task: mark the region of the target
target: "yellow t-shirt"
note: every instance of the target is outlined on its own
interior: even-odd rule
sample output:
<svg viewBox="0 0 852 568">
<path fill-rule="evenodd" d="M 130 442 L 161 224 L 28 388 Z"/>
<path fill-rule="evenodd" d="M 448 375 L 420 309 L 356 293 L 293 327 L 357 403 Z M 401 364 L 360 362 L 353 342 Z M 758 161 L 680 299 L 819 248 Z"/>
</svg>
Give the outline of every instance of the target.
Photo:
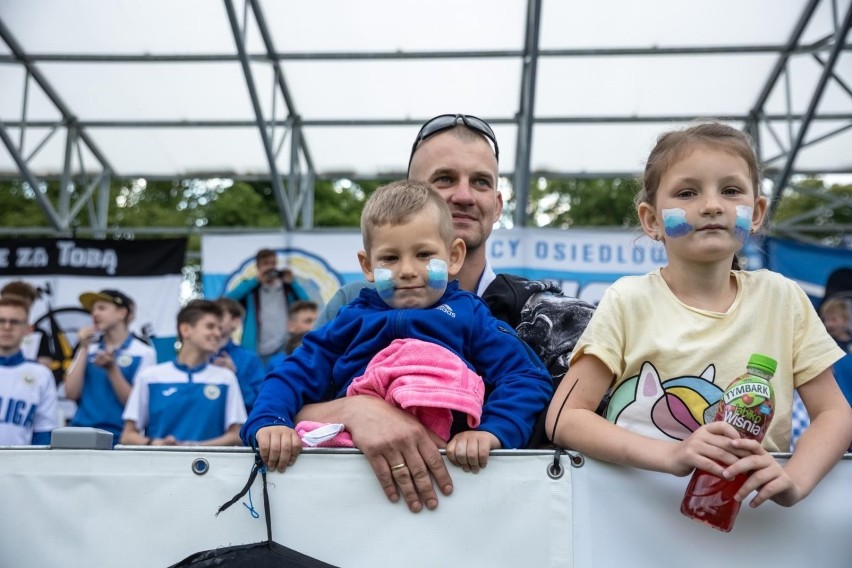
<svg viewBox="0 0 852 568">
<path fill-rule="evenodd" d="M 762 446 L 769 451 L 789 451 L 793 389 L 809 381 L 845 355 L 828 334 L 806 295 L 795 282 L 770 271 L 733 271 L 738 287 L 736 298 L 726 313 L 719 313 L 690 307 L 678 300 L 663 279 L 659 269 L 646 275 L 621 278 L 606 291 L 591 321 L 574 350 L 572 361 L 584 354 L 596 355 L 616 376 L 606 418 L 632 431 L 658 439 L 681 440 L 702 425 L 713 420 L 721 394 L 731 382 L 746 371 L 746 363 L 754 352 L 776 359 L 779 365 L 771 381 L 775 394 L 775 414 Z"/>
</svg>

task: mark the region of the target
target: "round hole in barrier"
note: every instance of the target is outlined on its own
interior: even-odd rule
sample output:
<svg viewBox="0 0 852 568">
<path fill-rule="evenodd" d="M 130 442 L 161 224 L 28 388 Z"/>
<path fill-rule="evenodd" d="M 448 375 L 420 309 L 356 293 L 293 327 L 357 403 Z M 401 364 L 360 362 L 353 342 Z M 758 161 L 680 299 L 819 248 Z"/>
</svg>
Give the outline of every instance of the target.
<svg viewBox="0 0 852 568">
<path fill-rule="evenodd" d="M 192 466 L 192 471 L 197 475 L 205 475 L 209 470 L 209 463 L 206 459 L 202 458 L 198 458 L 193 461 Z"/>
</svg>

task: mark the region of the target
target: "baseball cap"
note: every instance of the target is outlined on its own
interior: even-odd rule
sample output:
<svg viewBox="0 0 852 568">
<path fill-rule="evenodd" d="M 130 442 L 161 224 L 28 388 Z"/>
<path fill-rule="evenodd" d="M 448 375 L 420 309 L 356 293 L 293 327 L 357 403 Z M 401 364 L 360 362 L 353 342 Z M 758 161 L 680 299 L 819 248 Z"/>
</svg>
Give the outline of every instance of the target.
<svg viewBox="0 0 852 568">
<path fill-rule="evenodd" d="M 91 311 L 95 302 L 102 301 L 111 303 L 121 308 L 132 310 L 134 304 L 133 300 L 123 293 L 117 290 L 111 289 L 104 289 L 98 292 L 88 292 L 81 294 L 79 298 L 80 302 L 87 311 Z"/>
</svg>

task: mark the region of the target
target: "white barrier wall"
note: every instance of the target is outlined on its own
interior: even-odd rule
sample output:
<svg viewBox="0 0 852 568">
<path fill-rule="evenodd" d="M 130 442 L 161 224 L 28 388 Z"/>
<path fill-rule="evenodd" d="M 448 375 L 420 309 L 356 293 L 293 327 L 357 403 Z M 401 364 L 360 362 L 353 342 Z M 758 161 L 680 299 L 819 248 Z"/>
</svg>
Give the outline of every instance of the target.
<svg viewBox="0 0 852 568">
<path fill-rule="evenodd" d="M 688 479 L 617 467 L 587 459 L 581 467 L 566 467 L 564 475 L 555 480 L 546 473 L 554 455 L 545 451 L 497 452 L 482 473 L 472 476 L 452 467 L 455 490 L 436 510 L 412 514 L 402 505 L 386 501 L 364 457 L 353 451 L 307 451 L 286 474 L 269 474 L 274 539 L 280 543 L 340 567 L 435 567 L 442 566 L 493 567 L 702 566 L 792 566 L 849 567 L 852 558 L 852 455 L 848 455 L 808 499 L 789 510 L 770 503 L 757 510 L 744 509 L 732 533 L 719 533 L 680 516 L 679 503 Z M 199 550 L 265 540 L 260 476 L 251 493 L 257 519 L 239 502 L 215 518 L 216 509 L 243 488 L 254 459 L 247 450 L 198 451 L 193 449 L 62 450 L 2 448 L 0 454 L 0 567 L 139 567 L 168 566 Z M 201 457 L 210 464 L 206 475 L 193 474 L 192 463 Z"/>
</svg>

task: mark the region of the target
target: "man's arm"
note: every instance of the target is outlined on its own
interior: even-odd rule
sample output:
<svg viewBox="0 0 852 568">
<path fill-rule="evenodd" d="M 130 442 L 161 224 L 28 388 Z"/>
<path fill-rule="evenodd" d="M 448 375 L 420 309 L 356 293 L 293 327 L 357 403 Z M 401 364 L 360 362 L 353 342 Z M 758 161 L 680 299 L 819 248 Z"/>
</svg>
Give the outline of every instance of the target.
<svg viewBox="0 0 852 568">
<path fill-rule="evenodd" d="M 253 290 L 259 285 L 259 281 L 257 277 L 248 278 L 239 283 L 235 288 L 225 293 L 224 296 L 238 301 L 242 300 Z"/>
</svg>

